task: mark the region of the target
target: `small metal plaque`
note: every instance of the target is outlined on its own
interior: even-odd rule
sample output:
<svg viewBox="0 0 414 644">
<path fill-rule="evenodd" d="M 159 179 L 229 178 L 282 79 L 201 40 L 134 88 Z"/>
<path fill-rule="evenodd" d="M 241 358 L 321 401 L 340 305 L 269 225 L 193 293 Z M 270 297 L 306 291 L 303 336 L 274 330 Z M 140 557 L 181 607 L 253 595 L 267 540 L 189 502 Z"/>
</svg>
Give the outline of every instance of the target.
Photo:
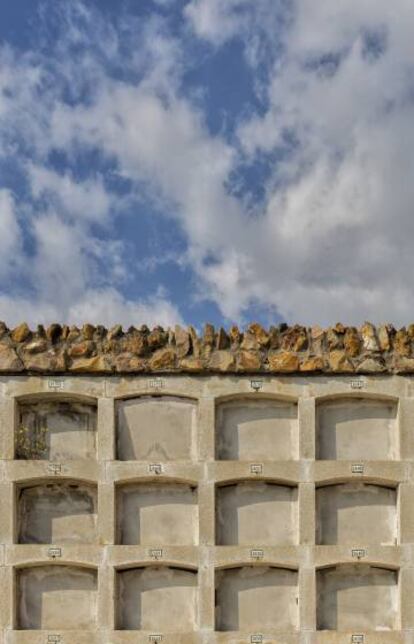
<svg viewBox="0 0 414 644">
<path fill-rule="evenodd" d="M 365 557 L 366 553 L 365 549 L 352 549 L 351 553 L 353 558 L 361 559 L 361 558 Z"/>
<path fill-rule="evenodd" d="M 164 387 L 165 386 L 165 382 L 163 379 L 159 378 L 156 378 L 149 380 L 149 387 L 155 389 L 159 389 Z"/>
<path fill-rule="evenodd" d="M 364 635 L 362 634 L 353 634 L 351 638 L 351 643 L 354 644 L 363 644 L 364 642 Z"/>
<path fill-rule="evenodd" d="M 253 559 L 263 559 L 264 555 L 264 551 L 260 549 L 252 549 L 250 552 L 250 557 Z"/>
<path fill-rule="evenodd" d="M 250 383 L 251 389 L 252 389 L 257 392 L 258 391 L 260 391 L 263 387 L 263 380 L 253 379 L 255 380 L 251 380 Z"/>
<path fill-rule="evenodd" d="M 351 467 L 351 472 L 355 474 L 363 474 L 364 472 L 364 464 L 360 463 L 361 464 L 352 464 Z"/>
<path fill-rule="evenodd" d="M 353 379 L 355 380 L 351 380 L 350 385 L 352 389 L 363 389 L 365 385 L 365 383 L 363 380 L 359 379 Z"/>
<path fill-rule="evenodd" d="M 55 391 L 63 390 L 64 386 L 64 380 L 60 379 L 49 379 L 48 382 L 48 388 Z"/>
<path fill-rule="evenodd" d="M 151 549 L 149 552 L 149 556 L 154 559 L 161 559 L 163 556 L 163 550 L 161 549 Z"/>
<path fill-rule="evenodd" d="M 261 464 L 251 464 L 250 467 L 250 472 L 253 474 L 262 474 L 263 470 L 263 465 Z"/>
<path fill-rule="evenodd" d="M 60 474 L 62 470 L 62 468 L 61 464 L 57 463 L 49 463 L 48 466 L 48 471 L 53 474 L 56 475 Z"/>
<path fill-rule="evenodd" d="M 62 642 L 62 638 L 61 635 L 57 634 L 49 634 L 47 639 L 47 643 L 50 644 L 55 644 L 60 643 Z"/>
<path fill-rule="evenodd" d="M 148 468 L 149 472 L 153 474 L 160 475 L 162 472 L 162 465 L 160 464 L 150 464 Z"/>
<path fill-rule="evenodd" d="M 48 556 L 54 559 L 56 558 L 60 558 L 62 556 L 62 552 L 61 548 L 56 547 L 52 547 L 48 549 Z"/>
<path fill-rule="evenodd" d="M 152 642 L 160 642 L 164 639 L 163 638 L 162 634 L 150 634 L 149 637 L 149 641 Z"/>
<path fill-rule="evenodd" d="M 263 642 L 263 635 L 259 634 L 254 634 L 256 635 L 251 635 L 251 636 L 250 640 L 251 644 L 259 644 Z"/>
</svg>

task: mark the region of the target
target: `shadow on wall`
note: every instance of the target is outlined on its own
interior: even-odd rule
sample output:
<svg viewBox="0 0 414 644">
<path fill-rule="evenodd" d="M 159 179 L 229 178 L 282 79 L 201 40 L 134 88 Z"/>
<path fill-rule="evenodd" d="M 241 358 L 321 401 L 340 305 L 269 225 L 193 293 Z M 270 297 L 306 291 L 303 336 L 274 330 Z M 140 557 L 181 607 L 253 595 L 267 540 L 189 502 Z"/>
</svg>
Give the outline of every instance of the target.
<svg viewBox="0 0 414 644">
<path fill-rule="evenodd" d="M 195 422 L 196 404 L 194 400 L 168 396 L 143 396 L 138 398 L 118 401 L 117 406 L 117 459 L 122 460 L 153 460 L 158 461 L 181 460 L 193 460 L 196 456 L 196 429 Z"/>
<path fill-rule="evenodd" d="M 219 403 L 216 413 L 216 460 L 293 460 L 298 458 L 298 435 L 297 404 L 289 403 L 271 400 L 250 401 L 242 400 Z"/>
</svg>

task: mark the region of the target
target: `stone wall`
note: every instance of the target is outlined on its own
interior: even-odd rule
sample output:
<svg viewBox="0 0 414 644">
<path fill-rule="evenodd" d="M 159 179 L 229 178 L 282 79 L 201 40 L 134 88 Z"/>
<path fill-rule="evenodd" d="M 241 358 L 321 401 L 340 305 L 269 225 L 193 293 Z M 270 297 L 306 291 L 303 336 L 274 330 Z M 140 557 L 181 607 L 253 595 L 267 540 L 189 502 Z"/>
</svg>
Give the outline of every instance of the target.
<svg viewBox="0 0 414 644">
<path fill-rule="evenodd" d="M 366 322 L 361 328 L 347 327 L 340 324 L 325 330 L 319 327 L 288 326 L 284 324 L 266 329 L 256 323 L 250 324 L 243 332 L 234 326 L 227 331 L 207 324 L 201 336 L 191 327 L 184 329 L 177 326 L 173 329 L 132 327 L 125 332 L 119 324 L 111 329 L 86 324 L 81 328 L 53 324 L 47 328 L 39 326 L 33 331 L 24 323 L 11 330 L 0 322 L 0 373 L 19 373 L 23 372 L 44 373 L 121 373 L 169 372 L 208 373 L 341 373 L 414 373 L 414 324 L 397 330 L 389 324 L 376 327 Z"/>
</svg>

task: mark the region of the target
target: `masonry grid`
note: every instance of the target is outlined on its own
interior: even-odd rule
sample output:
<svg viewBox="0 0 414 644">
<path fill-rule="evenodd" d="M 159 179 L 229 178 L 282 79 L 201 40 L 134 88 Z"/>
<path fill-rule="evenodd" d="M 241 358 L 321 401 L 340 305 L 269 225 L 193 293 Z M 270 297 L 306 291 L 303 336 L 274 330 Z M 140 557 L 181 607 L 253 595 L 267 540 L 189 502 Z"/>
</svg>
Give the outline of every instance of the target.
<svg viewBox="0 0 414 644">
<path fill-rule="evenodd" d="M 78 376 L 51 378 L 40 376 L 0 377 L 0 608 L 0 644 L 111 644 L 161 642 L 182 644 L 203 643 L 270 643 L 285 644 L 414 642 L 414 390 L 411 376 L 362 376 L 357 379 L 345 376 L 277 377 L 164 375 L 120 377 Z M 53 420 L 34 421 L 33 409 L 49 415 Z"/>
</svg>

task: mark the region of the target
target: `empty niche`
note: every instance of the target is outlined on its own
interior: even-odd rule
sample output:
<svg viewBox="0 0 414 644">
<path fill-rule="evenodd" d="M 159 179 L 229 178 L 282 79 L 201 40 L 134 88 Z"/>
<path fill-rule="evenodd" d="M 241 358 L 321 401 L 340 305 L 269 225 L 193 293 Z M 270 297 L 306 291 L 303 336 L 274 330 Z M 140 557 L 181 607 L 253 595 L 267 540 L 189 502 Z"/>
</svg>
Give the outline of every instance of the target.
<svg viewBox="0 0 414 644">
<path fill-rule="evenodd" d="M 129 484 L 119 486 L 117 493 L 117 543 L 124 545 L 198 545 L 198 518 L 197 489 L 187 484 L 171 483 L 158 483 L 156 484 Z"/>
<path fill-rule="evenodd" d="M 295 631 L 298 627 L 298 605 L 297 601 L 298 593 L 298 576 L 296 571 L 281 568 L 258 566 L 247 566 L 216 571 L 216 631 L 234 631 L 275 630 L 288 632 Z"/>
<path fill-rule="evenodd" d="M 189 460 L 195 457 L 195 422 L 196 404 L 193 400 L 169 396 L 143 396 L 138 398 L 119 401 L 117 407 L 117 451 L 119 460 Z"/>
<path fill-rule="evenodd" d="M 321 487 L 316 490 L 317 526 L 316 540 L 318 544 L 327 545 L 351 545 L 356 543 L 386 545 L 392 545 L 396 543 L 397 537 L 397 489 L 373 484 L 351 482 Z"/>
<path fill-rule="evenodd" d="M 398 442 L 397 433 L 397 406 L 393 401 L 354 399 L 349 398 L 320 404 L 317 410 L 317 451 L 319 459 L 342 460 L 380 460 L 395 459 L 397 455 Z"/>
<path fill-rule="evenodd" d="M 398 575 L 397 571 L 362 564 L 358 565 L 340 565 L 336 567 L 321 570 L 317 572 L 317 618 L 318 630 L 336 630 L 340 631 L 357 630 L 365 631 L 376 630 L 380 631 L 393 630 L 398 627 Z"/>
<path fill-rule="evenodd" d="M 298 433 L 297 407 L 296 403 L 270 400 L 251 401 L 241 400 L 222 403 L 218 405 L 216 417 L 216 459 L 221 460 L 292 460 L 297 458 L 298 450 L 297 431 Z"/>
<path fill-rule="evenodd" d="M 70 460 L 95 458 L 96 452 L 96 406 L 89 404 L 79 403 L 74 401 L 44 402 L 19 404 L 18 421 L 15 444 L 16 459 Z"/>
<path fill-rule="evenodd" d="M 216 509 L 216 540 L 218 545 L 251 545 L 255 544 L 270 545 L 284 545 L 295 544 L 297 540 L 297 487 L 290 487 L 278 484 L 256 481 L 250 481 L 218 487 L 216 491 L 217 498 Z"/>
<path fill-rule="evenodd" d="M 150 630 L 170 632 L 190 632 L 196 630 L 197 624 L 197 592 L 198 583 L 196 571 L 166 566 L 160 567 L 148 567 L 128 569 L 118 572 L 118 628 L 122 630 Z"/>
<path fill-rule="evenodd" d="M 18 543 L 46 544 L 55 543 L 95 543 L 97 539 L 96 487 L 91 485 L 63 482 L 37 485 L 17 490 L 18 504 L 17 523 Z"/>
<path fill-rule="evenodd" d="M 25 629 L 92 630 L 96 628 L 97 620 L 97 575 L 95 570 L 72 566 L 47 565 L 21 569 L 17 571 L 17 608 L 16 613 L 18 629 Z"/>
</svg>

